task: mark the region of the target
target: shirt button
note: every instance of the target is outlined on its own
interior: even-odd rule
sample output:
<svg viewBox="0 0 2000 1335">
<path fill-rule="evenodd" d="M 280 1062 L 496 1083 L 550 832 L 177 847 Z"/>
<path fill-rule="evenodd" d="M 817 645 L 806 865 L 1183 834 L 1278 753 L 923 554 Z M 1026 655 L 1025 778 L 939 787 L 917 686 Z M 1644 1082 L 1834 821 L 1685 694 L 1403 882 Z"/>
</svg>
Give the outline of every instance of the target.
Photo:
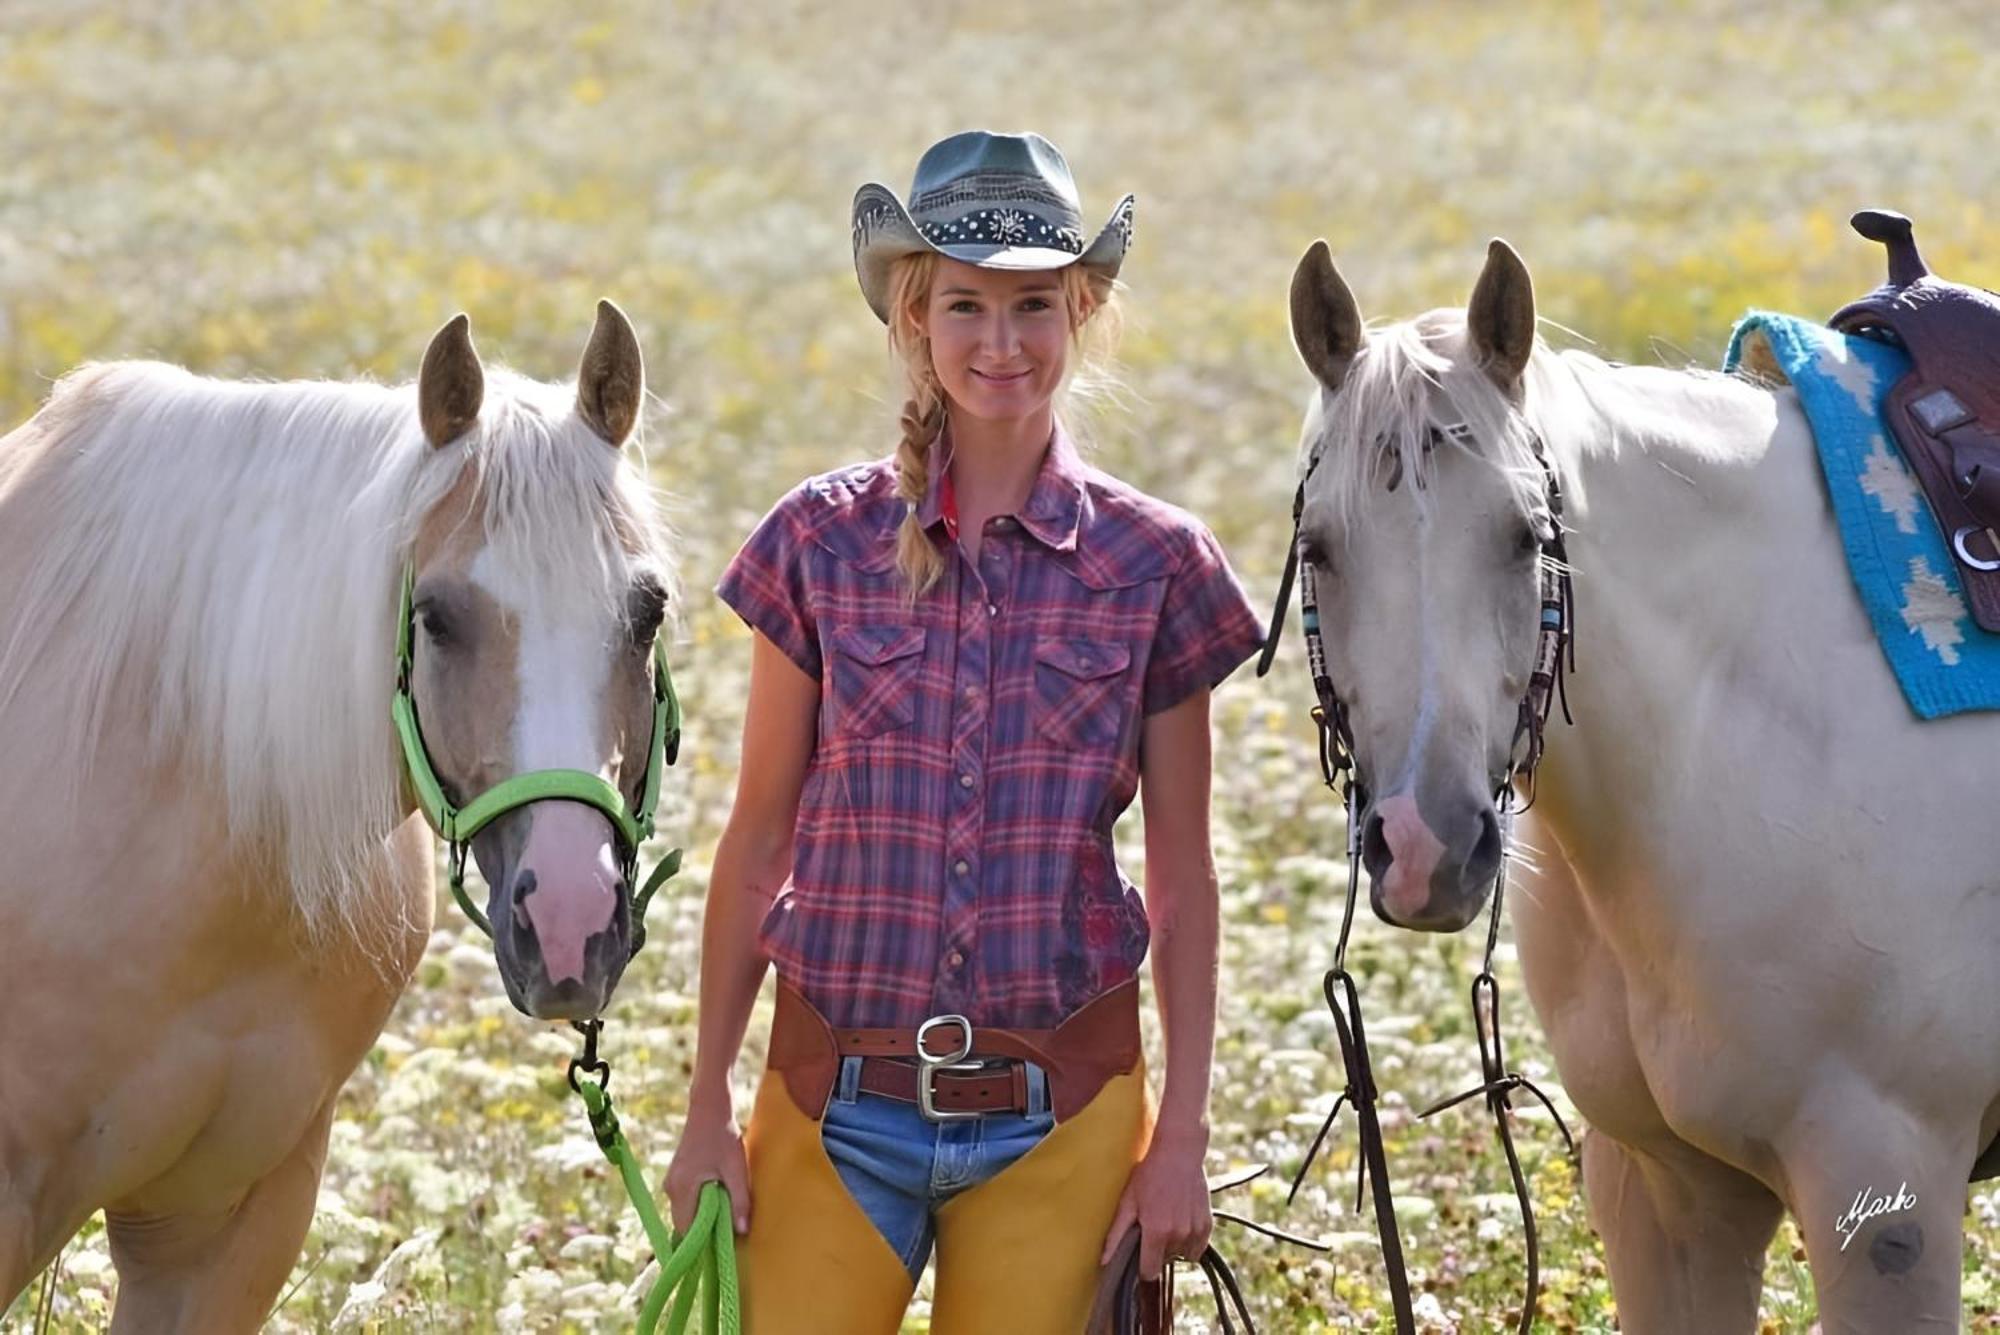
<svg viewBox="0 0 2000 1335">
<path fill-rule="evenodd" d="M 962 876 L 968 873 L 970 869 L 970 865 L 968 861 L 961 859 L 954 863 L 953 869 L 955 873 Z"/>
<path fill-rule="evenodd" d="M 973 788 L 975 782 L 973 776 L 969 774 L 961 774 L 958 780 L 959 786 L 963 789 L 969 790 Z"/>
<path fill-rule="evenodd" d="M 997 604 L 989 603 L 986 608 L 987 613 L 989 617 L 997 616 L 998 610 Z"/>
<path fill-rule="evenodd" d="M 1004 530 L 1011 530 L 1014 526 L 1015 522 L 1012 517 L 1003 516 L 996 519 L 995 523 L 997 528 Z"/>
<path fill-rule="evenodd" d="M 969 686 L 964 689 L 963 696 L 966 701 L 971 702 L 976 702 L 980 696 L 980 689 L 975 686 Z"/>
<path fill-rule="evenodd" d="M 960 951 L 954 950 L 947 957 L 947 964 L 954 970 L 961 968 L 965 962 L 965 957 Z"/>
</svg>

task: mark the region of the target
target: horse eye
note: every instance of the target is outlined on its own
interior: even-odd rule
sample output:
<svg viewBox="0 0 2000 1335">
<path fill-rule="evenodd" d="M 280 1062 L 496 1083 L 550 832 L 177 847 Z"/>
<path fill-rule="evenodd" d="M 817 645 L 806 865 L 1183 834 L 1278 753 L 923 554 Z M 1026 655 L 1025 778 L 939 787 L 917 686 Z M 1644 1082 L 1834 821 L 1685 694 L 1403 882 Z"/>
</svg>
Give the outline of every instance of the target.
<svg viewBox="0 0 2000 1335">
<path fill-rule="evenodd" d="M 1323 544 L 1316 537 L 1302 537 L 1299 543 L 1299 555 L 1302 562 L 1316 568 L 1323 568 L 1327 565 L 1326 552 Z"/>
<path fill-rule="evenodd" d="M 663 622 L 667 603 L 666 590 L 657 583 L 649 579 L 636 582 L 627 596 L 627 624 L 633 642 L 642 647 L 649 646 L 657 634 Z"/>
<path fill-rule="evenodd" d="M 436 605 L 427 603 L 420 606 L 417 610 L 419 622 L 426 637 L 437 647 L 446 647 L 452 639 L 450 622 Z"/>
</svg>

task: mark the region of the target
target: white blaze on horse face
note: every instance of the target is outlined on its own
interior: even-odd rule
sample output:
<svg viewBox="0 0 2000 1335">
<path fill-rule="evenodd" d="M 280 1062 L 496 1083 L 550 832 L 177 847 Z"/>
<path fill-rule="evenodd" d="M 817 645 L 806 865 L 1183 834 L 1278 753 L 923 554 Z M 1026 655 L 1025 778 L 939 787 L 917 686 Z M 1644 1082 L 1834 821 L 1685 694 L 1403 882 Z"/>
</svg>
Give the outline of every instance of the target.
<svg viewBox="0 0 2000 1335">
<path fill-rule="evenodd" d="M 618 631 L 607 612 L 602 614 L 591 597 L 566 606 L 549 597 L 530 599 L 525 606 L 509 598 L 508 591 L 530 586 L 531 573 L 504 571 L 490 547 L 475 559 L 471 572 L 474 582 L 513 616 L 517 629 L 516 657 L 519 692 L 512 736 L 515 774 L 548 769 L 580 770 L 610 779 L 604 708 L 610 669 L 609 647 Z"/>
<path fill-rule="evenodd" d="M 605 713 L 611 663 L 609 647 L 619 632 L 598 599 L 585 597 L 567 606 L 547 597 L 510 605 L 504 591 L 529 586 L 519 574 L 501 571 L 490 547 L 475 560 L 471 578 L 515 616 L 518 696 L 512 733 L 514 774 L 555 769 L 579 770 L 611 780 Z M 585 945 L 616 918 L 619 874 L 612 827 L 602 813 L 580 803 L 545 800 L 527 808 L 528 830 L 514 876 L 533 873 L 536 887 L 516 905 L 532 923 L 551 982 L 584 977 Z"/>
<path fill-rule="evenodd" d="M 1409 742 L 1401 769 L 1385 784 L 1385 793 L 1408 793 L 1418 778 L 1438 718 L 1440 693 L 1437 612 L 1432 594 L 1432 545 L 1427 531 L 1433 523 L 1431 514 L 1414 487 L 1411 503 L 1415 533 L 1412 562 L 1416 576 L 1415 604 L 1412 613 L 1418 632 L 1418 654 L 1416 668 L 1417 698 Z"/>
</svg>

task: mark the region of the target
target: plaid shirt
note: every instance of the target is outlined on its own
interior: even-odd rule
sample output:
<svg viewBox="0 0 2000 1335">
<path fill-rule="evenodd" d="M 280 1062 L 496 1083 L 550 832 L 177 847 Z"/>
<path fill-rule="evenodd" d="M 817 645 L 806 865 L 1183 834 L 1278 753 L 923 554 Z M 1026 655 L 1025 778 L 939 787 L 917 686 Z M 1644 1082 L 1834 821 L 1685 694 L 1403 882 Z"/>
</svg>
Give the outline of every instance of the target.
<svg viewBox="0 0 2000 1335">
<path fill-rule="evenodd" d="M 935 446 L 931 490 L 917 512 L 947 556 L 946 574 L 912 607 L 893 556 L 904 510 L 889 459 L 810 478 L 777 503 L 726 570 L 717 594 L 821 685 L 817 743 L 800 793 L 792 877 L 763 922 L 760 942 L 780 973 L 837 1026 L 911 1026 L 934 1014 L 962 1013 L 979 1025 L 1046 1028 L 1137 971 L 1150 935 L 1142 900 L 1115 863 L 1111 829 L 1138 790 L 1141 720 L 1219 682 L 1258 648 L 1263 632 L 1213 536 L 1193 517 L 1083 464 L 1059 426 L 1024 507 L 987 523 L 976 565 L 944 532 L 957 522 Z"/>
</svg>

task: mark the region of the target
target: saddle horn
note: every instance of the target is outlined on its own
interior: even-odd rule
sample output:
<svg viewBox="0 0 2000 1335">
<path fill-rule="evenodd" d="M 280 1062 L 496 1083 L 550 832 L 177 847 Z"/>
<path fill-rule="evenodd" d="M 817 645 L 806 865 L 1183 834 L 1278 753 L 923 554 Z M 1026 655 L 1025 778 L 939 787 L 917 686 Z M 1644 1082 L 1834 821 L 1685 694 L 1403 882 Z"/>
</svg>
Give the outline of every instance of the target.
<svg viewBox="0 0 2000 1335">
<path fill-rule="evenodd" d="M 1907 216 L 1888 209 L 1864 209 L 1852 215 L 1850 223 L 1854 230 L 1864 238 L 1883 244 L 1888 250 L 1889 285 L 1898 288 L 1905 287 L 1930 275 L 1913 239 L 1913 224 Z"/>
</svg>

